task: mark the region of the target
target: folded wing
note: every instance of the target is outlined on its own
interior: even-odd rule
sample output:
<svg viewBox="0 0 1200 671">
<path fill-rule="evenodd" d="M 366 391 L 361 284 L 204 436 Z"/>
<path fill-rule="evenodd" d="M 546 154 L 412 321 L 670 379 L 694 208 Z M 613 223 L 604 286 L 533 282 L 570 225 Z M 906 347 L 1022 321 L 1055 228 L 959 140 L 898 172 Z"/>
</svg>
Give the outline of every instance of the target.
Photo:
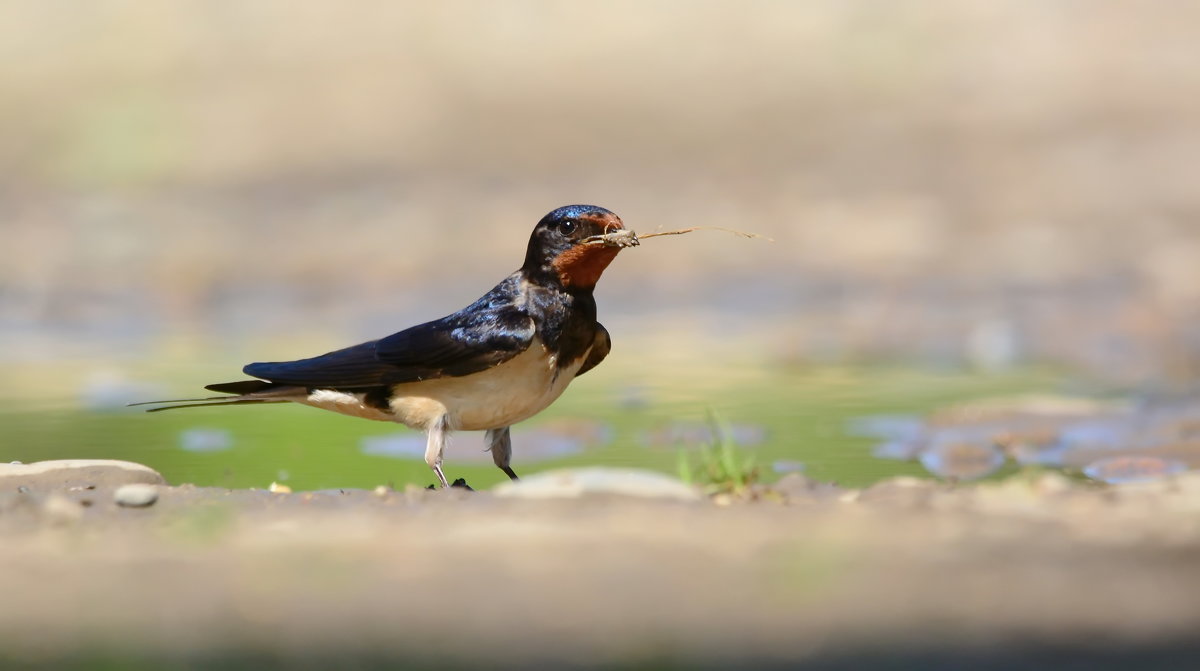
<svg viewBox="0 0 1200 671">
<path fill-rule="evenodd" d="M 374 387 L 441 377 L 457 377 L 480 371 L 508 360 L 528 348 L 535 334 L 534 321 L 522 311 L 508 305 L 484 310 L 463 311 L 442 319 L 418 325 L 387 337 L 299 361 L 248 364 L 243 370 L 246 374 L 274 383 L 314 388 L 350 389 Z"/>
</svg>

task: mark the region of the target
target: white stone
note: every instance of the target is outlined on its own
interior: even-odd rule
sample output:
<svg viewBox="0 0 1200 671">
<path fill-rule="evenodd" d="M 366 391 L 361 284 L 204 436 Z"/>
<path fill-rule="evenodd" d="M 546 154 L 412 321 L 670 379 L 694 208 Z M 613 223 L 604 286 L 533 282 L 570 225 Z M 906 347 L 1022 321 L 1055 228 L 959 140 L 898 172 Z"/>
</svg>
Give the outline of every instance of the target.
<svg viewBox="0 0 1200 671">
<path fill-rule="evenodd" d="M 114 500 L 119 505 L 127 507 L 143 507 L 151 505 L 157 501 L 159 494 L 157 486 L 148 484 L 137 483 L 120 486 L 114 493 Z"/>
</svg>

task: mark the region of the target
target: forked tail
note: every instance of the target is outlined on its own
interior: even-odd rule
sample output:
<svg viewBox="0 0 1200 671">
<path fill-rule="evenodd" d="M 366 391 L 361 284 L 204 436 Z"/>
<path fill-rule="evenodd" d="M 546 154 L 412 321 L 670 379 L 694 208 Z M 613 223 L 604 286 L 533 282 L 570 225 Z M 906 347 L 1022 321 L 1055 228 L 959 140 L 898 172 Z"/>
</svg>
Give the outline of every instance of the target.
<svg viewBox="0 0 1200 671">
<path fill-rule="evenodd" d="M 260 380 L 245 380 L 236 382 L 212 384 L 204 387 L 208 390 L 232 395 L 184 399 L 161 400 L 131 403 L 127 406 L 157 405 L 161 407 L 149 408 L 146 412 L 156 412 L 165 410 L 223 405 L 257 404 L 264 403 L 284 403 L 303 396 L 306 392 L 305 388 L 289 385 L 282 385 Z"/>
</svg>

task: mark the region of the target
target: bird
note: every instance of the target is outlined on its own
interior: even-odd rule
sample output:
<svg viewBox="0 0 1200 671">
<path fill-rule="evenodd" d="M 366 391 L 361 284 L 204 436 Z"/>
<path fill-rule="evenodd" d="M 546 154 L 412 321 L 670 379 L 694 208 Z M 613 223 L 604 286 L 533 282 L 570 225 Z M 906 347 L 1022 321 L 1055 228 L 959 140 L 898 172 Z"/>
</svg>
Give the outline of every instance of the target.
<svg viewBox="0 0 1200 671">
<path fill-rule="evenodd" d="M 536 224 L 529 239 L 523 264 L 472 304 L 445 317 L 413 326 L 382 338 L 296 361 L 249 363 L 242 372 L 254 379 L 208 385 L 204 388 L 224 396 L 140 402 L 131 405 L 159 405 L 148 412 L 217 405 L 239 405 L 293 402 L 360 418 L 400 423 L 428 434 L 424 458 L 443 488 L 450 487 L 441 464 L 450 434 L 455 431 L 485 431 L 485 443 L 496 466 L 514 481 L 519 478 L 510 465 L 512 453 L 510 426 L 533 416 L 553 404 L 573 379 L 597 367 L 611 351 L 611 338 L 606 328 L 597 321 L 597 305 L 592 293 L 601 275 L 622 249 L 639 245 L 638 238 L 612 211 L 593 205 L 569 205 L 552 210 Z"/>
</svg>

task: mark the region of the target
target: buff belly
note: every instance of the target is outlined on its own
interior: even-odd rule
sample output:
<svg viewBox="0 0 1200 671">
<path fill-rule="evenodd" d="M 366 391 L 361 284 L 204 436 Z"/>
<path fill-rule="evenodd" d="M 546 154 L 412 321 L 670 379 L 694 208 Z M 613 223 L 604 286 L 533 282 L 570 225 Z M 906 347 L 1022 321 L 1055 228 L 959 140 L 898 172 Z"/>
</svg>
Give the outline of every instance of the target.
<svg viewBox="0 0 1200 671">
<path fill-rule="evenodd" d="M 451 430 L 483 430 L 508 426 L 533 416 L 547 407 L 561 395 L 586 359 L 587 353 L 563 368 L 558 368 L 556 358 L 547 351 L 539 339 L 535 339 L 528 349 L 505 363 L 468 376 L 439 378 L 395 385 L 392 390 L 389 413 L 366 404 L 363 394 L 328 390 L 316 390 L 304 398 L 295 400 L 307 405 L 367 419 L 400 422 L 412 428 L 426 430 L 445 416 Z"/>
</svg>

